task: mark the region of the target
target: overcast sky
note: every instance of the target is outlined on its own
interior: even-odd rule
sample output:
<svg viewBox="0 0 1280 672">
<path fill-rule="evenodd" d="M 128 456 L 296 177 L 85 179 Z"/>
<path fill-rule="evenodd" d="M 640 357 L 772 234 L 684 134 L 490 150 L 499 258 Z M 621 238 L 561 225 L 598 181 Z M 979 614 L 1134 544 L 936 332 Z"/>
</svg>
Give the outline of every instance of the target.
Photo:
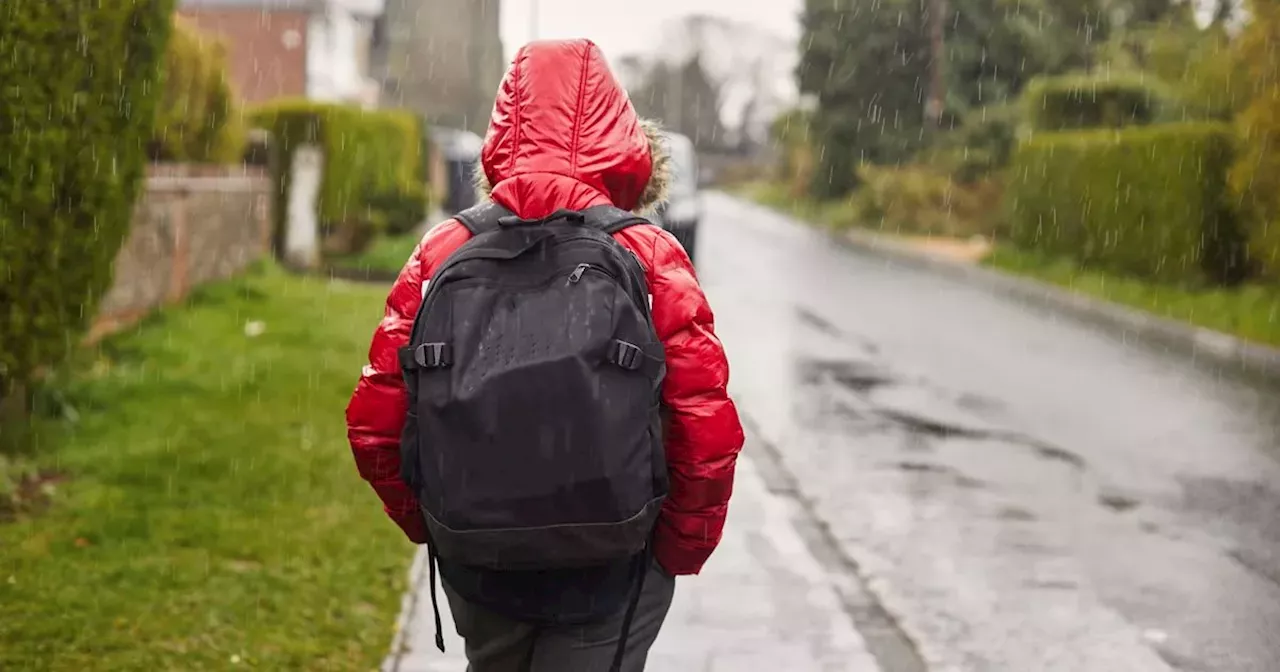
<svg viewBox="0 0 1280 672">
<path fill-rule="evenodd" d="M 724 16 L 757 24 L 784 37 L 794 38 L 799 34 L 798 17 L 803 0 L 505 0 L 502 4 L 502 37 L 508 58 L 532 37 L 531 6 L 538 6 L 537 37 L 541 39 L 587 37 L 595 41 L 611 60 L 623 54 L 648 51 L 662 23 L 669 19 L 690 14 L 708 14 Z"/>
</svg>

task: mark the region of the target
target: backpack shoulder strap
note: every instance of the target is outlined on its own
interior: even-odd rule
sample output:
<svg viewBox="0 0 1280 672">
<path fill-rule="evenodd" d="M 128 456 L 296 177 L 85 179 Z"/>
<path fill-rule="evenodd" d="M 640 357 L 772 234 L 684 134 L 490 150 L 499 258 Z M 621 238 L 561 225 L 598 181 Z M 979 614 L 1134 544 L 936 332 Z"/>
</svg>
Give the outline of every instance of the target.
<svg viewBox="0 0 1280 672">
<path fill-rule="evenodd" d="M 589 208 L 582 211 L 585 225 L 594 228 L 611 235 L 632 226 L 641 225 L 652 225 L 646 218 L 610 205 L 602 205 Z"/>
<path fill-rule="evenodd" d="M 513 215 L 513 213 L 501 205 L 493 201 L 486 201 L 456 214 L 453 218 L 460 222 L 474 236 L 500 228 L 499 220 Z"/>
</svg>

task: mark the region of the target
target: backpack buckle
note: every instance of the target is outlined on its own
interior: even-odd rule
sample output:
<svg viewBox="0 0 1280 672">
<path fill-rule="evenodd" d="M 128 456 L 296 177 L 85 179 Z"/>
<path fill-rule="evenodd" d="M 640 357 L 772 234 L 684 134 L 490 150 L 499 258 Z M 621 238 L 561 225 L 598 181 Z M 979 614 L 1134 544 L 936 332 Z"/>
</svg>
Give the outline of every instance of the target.
<svg viewBox="0 0 1280 672">
<path fill-rule="evenodd" d="M 644 356 L 642 349 L 638 346 L 628 342 L 619 340 L 615 340 L 610 355 L 610 361 L 624 370 L 634 371 L 640 368 L 642 364 Z"/>
<path fill-rule="evenodd" d="M 414 362 L 421 368 L 440 368 L 447 367 L 452 364 L 451 349 L 450 344 L 443 342 L 428 342 L 418 346 L 414 350 Z"/>
</svg>

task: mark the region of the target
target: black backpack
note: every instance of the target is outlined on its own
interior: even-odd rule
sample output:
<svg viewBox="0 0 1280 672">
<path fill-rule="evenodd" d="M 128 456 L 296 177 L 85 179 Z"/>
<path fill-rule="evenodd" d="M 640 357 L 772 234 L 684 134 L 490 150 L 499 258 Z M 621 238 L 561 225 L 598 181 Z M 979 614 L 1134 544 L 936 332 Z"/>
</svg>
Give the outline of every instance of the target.
<svg viewBox="0 0 1280 672">
<path fill-rule="evenodd" d="M 521 620 L 544 623 L 574 622 L 576 610 L 564 600 L 577 594 L 598 607 L 601 595 L 581 595 L 621 574 L 628 578 L 631 595 L 619 644 L 620 655 L 649 563 L 648 544 L 669 487 L 659 411 L 665 357 L 651 317 L 651 297 L 640 261 L 610 235 L 630 226 L 649 224 L 646 220 L 611 206 L 558 211 L 543 219 L 523 220 L 491 201 L 456 216 L 474 235 L 443 262 L 427 284 L 408 345 L 399 352 L 410 406 L 401 441 L 402 477 L 417 497 L 426 518 L 433 607 L 437 564 L 452 588 L 469 600 Z M 444 650 L 437 608 L 437 647 Z M 583 612 L 581 619 L 602 615 Z"/>
</svg>

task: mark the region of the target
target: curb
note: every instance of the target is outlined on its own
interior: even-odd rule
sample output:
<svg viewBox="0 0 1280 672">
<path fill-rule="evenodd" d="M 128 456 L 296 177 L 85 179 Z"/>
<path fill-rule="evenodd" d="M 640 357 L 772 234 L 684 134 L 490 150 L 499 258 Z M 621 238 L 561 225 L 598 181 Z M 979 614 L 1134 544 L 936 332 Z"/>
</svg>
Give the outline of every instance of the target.
<svg viewBox="0 0 1280 672">
<path fill-rule="evenodd" d="M 846 550 L 829 525 L 817 513 L 814 500 L 805 494 L 792 470 L 786 463 L 782 450 L 765 435 L 746 409 L 742 409 L 740 415 L 747 439 L 743 449 L 748 459 L 755 463 L 755 469 L 767 493 L 791 503 L 794 508 L 791 522 L 802 541 L 817 562 L 831 572 L 832 586 L 843 609 L 862 638 L 867 652 L 882 672 L 926 672 L 943 669 L 941 657 L 921 647 L 922 638 L 909 631 L 883 603 L 880 595 L 873 590 L 867 577 L 857 562 Z"/>
<path fill-rule="evenodd" d="M 424 579 L 427 569 L 427 555 L 424 547 L 417 547 L 414 558 L 408 571 L 408 586 L 401 599 L 401 609 L 395 625 L 395 634 L 389 652 L 379 668 L 380 672 L 398 672 L 407 644 L 407 630 L 414 620 L 417 612 L 417 588 Z"/>
<path fill-rule="evenodd" d="M 1259 374 L 1280 380 L 1280 350 L 1252 343 L 1227 334 L 1148 314 L 1073 292 L 1038 280 L 1005 274 L 976 265 L 937 257 L 870 233 L 856 230 L 843 233 L 827 232 L 840 245 L 908 266 L 927 270 L 959 279 L 1021 300 L 1032 305 L 1065 313 L 1119 334 L 1123 339 L 1164 345 L 1171 350 L 1190 355 L 1193 360 L 1206 360 L 1248 374 Z"/>
</svg>

